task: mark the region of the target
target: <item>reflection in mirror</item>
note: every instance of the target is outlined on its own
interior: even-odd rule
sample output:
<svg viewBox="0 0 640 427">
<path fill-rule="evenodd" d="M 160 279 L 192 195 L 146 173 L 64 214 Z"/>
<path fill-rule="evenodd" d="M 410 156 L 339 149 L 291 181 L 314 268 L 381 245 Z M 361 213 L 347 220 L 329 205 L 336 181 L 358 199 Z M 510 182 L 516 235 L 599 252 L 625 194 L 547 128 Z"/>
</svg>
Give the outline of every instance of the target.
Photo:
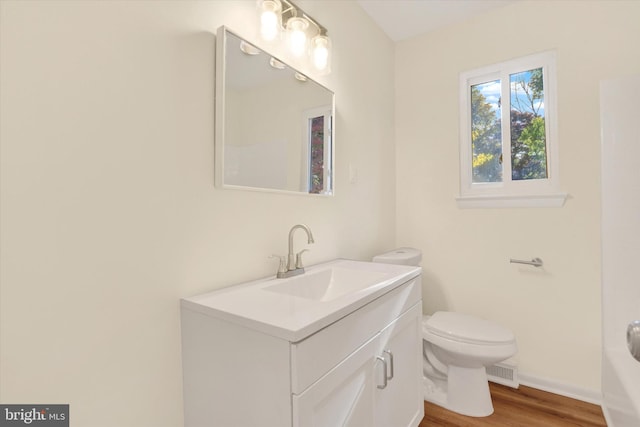
<svg viewBox="0 0 640 427">
<path fill-rule="evenodd" d="M 333 159 L 334 155 L 332 131 L 334 112 L 334 94 L 326 88 L 234 34 L 224 27 L 218 30 L 216 88 L 216 185 L 226 188 L 245 188 L 329 195 L 333 193 Z"/>
</svg>

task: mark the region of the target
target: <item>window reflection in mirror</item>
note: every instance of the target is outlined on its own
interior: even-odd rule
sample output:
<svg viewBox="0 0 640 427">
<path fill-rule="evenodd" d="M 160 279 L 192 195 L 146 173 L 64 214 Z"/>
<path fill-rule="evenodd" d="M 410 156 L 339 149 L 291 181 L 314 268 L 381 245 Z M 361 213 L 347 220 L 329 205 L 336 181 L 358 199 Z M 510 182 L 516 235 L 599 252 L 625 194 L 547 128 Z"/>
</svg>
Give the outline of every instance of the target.
<svg viewBox="0 0 640 427">
<path fill-rule="evenodd" d="M 245 188 L 328 195 L 333 193 L 333 143 L 332 132 L 334 105 L 334 93 L 288 66 L 282 61 L 255 47 L 223 27 L 218 32 L 218 54 L 216 86 L 216 185 L 226 188 Z"/>
</svg>

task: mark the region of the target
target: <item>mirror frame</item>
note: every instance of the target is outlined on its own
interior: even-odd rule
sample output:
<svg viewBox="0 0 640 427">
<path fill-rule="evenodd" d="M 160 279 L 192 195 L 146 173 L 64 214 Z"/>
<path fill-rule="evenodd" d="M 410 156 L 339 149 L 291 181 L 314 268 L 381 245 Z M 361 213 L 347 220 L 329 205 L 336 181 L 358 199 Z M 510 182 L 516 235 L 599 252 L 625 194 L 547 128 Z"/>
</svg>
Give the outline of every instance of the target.
<svg viewBox="0 0 640 427">
<path fill-rule="evenodd" d="M 297 195 L 332 197 L 335 193 L 335 92 L 324 86 L 281 59 L 225 26 L 220 26 L 217 31 L 216 43 L 215 88 L 215 120 L 214 163 L 215 167 L 214 178 L 215 187 L 221 189 L 230 189 L 281 193 Z M 331 166 L 328 175 L 331 186 L 330 190 L 322 193 L 316 193 L 264 187 L 255 187 L 231 184 L 226 184 L 224 180 L 225 174 L 225 142 L 226 132 L 225 128 L 226 112 L 225 107 L 226 91 L 225 93 L 227 67 L 226 54 L 228 33 L 248 43 L 281 62 L 294 72 L 302 74 L 308 79 L 331 94 L 331 115 L 332 119 L 330 136 L 331 140 L 330 158 Z"/>
</svg>

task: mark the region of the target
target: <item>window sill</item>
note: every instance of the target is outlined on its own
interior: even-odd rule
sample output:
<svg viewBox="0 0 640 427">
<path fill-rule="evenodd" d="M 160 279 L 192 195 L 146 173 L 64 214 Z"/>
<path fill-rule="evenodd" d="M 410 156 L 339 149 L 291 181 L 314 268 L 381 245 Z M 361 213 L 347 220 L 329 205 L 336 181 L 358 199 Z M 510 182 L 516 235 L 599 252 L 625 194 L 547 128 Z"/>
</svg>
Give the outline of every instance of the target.
<svg viewBox="0 0 640 427">
<path fill-rule="evenodd" d="M 520 195 L 492 195 L 464 196 L 456 197 L 456 201 L 459 208 L 463 209 L 484 208 L 547 208 L 551 207 L 556 208 L 562 207 L 568 197 L 568 193 L 554 193 L 552 194 Z"/>
</svg>

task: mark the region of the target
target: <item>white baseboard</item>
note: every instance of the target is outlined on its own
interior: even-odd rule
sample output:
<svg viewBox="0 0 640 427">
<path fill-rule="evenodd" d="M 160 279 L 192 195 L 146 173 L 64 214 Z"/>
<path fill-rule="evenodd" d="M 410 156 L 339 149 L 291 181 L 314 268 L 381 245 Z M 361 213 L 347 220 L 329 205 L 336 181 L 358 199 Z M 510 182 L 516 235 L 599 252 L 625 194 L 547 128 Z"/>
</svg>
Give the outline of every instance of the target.
<svg viewBox="0 0 640 427">
<path fill-rule="evenodd" d="M 600 391 L 596 390 L 588 389 L 533 375 L 520 371 L 519 374 L 519 380 L 520 384 L 527 386 L 567 397 L 602 406 L 602 395 Z"/>
</svg>

